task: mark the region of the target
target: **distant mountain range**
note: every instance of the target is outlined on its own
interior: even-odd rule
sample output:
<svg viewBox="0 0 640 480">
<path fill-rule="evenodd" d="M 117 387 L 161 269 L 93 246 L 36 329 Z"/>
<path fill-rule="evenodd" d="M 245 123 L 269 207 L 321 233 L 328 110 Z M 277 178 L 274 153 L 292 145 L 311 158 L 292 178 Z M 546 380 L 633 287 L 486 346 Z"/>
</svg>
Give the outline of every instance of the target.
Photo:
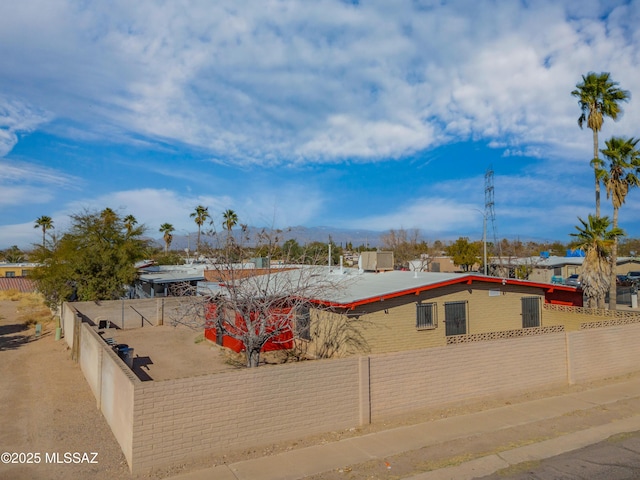
<svg viewBox="0 0 640 480">
<path fill-rule="evenodd" d="M 362 245 L 373 247 L 381 246 L 381 236 L 385 233 L 380 231 L 358 230 L 342 229 L 331 227 L 312 227 L 294 226 L 271 232 L 277 236 L 280 244 L 290 239 L 295 239 L 301 246 L 315 241 L 324 242 L 329 242 L 329 237 L 336 245 L 344 246 L 350 241 L 354 247 Z M 195 251 L 197 239 L 197 230 L 187 235 L 174 235 L 171 245 L 171 250 L 183 250 L 188 247 L 190 251 Z M 226 235 L 226 232 L 218 232 L 215 236 L 209 235 L 202 231 L 201 236 L 201 243 L 217 244 L 216 236 Z M 254 245 L 256 236 L 264 229 L 253 227 L 249 227 L 247 232 L 250 239 L 249 244 Z M 161 237 L 153 240 L 160 247 L 164 247 L 164 241 Z M 241 233 L 240 230 L 237 226 L 233 231 L 237 239 Z"/>
</svg>

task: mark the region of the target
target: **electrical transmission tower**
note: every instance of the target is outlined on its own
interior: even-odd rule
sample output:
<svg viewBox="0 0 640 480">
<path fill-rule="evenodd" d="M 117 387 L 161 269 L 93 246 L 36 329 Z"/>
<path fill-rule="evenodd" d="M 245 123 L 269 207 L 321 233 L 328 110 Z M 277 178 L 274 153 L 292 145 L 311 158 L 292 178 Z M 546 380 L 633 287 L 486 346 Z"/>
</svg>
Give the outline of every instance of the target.
<svg viewBox="0 0 640 480">
<path fill-rule="evenodd" d="M 491 165 L 487 170 L 485 174 L 485 221 L 490 222 L 491 224 L 491 229 L 493 236 L 493 255 L 498 257 L 500 263 L 500 267 L 502 267 L 502 263 L 501 246 L 498 242 L 495 216 L 494 188 L 493 181 L 494 173 Z"/>
</svg>

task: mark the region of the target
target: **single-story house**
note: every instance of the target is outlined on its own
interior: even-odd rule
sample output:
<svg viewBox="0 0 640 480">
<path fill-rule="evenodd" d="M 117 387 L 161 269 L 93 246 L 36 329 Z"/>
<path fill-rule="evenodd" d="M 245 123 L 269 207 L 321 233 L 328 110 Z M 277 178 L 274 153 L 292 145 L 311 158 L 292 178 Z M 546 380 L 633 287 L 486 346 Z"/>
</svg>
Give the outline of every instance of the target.
<svg viewBox="0 0 640 480">
<path fill-rule="evenodd" d="M 27 277 L 30 271 L 36 268 L 39 264 L 26 262 L 18 263 L 10 263 L 0 262 L 0 278 L 10 278 Z"/>
<path fill-rule="evenodd" d="M 0 277 L 0 291 L 17 291 L 23 293 L 31 293 L 36 291 L 36 285 L 34 281 L 26 277 Z"/>
<path fill-rule="evenodd" d="M 340 314 L 342 320 L 357 319 L 361 325 L 361 334 L 366 341 L 371 352 L 378 353 L 414 349 L 447 344 L 447 337 L 519 330 L 534 327 L 545 326 L 543 303 L 571 306 L 583 306 L 582 291 L 574 287 L 522 280 L 501 278 L 474 274 L 393 271 L 379 274 L 364 273 L 331 297 L 323 299 L 323 304 L 331 306 L 332 312 Z M 322 323 L 328 317 L 323 312 L 313 316 L 311 332 L 323 331 Z"/>
<path fill-rule="evenodd" d="M 205 265 L 201 264 L 186 265 L 165 265 L 159 266 L 151 265 L 147 265 L 139 267 L 139 276 L 130 294 L 131 298 L 147 298 L 164 297 L 176 295 L 175 289 L 187 284 L 195 288 L 198 282 L 204 280 L 204 275 Z"/>
<path fill-rule="evenodd" d="M 309 300 L 314 306 L 308 315 L 290 314 L 290 333 L 305 331 L 305 336 L 296 335 L 296 340 L 309 342 L 308 350 L 313 353 L 335 338 L 327 338 L 339 331 L 348 333 L 348 328 L 333 328 L 337 324 L 351 326 L 370 352 L 378 353 L 421 348 L 446 344 L 449 336 L 518 330 L 545 325 L 543 303 L 582 307 L 582 292 L 574 287 L 522 280 L 491 277 L 475 274 L 397 271 L 378 273 L 349 270 L 329 272 L 325 267 L 325 274 L 314 274 L 319 281 L 332 280 L 331 285 Z M 294 269 L 268 275 L 297 275 Z M 302 328 L 295 322 L 306 318 L 310 323 Z M 207 337 L 224 345 L 215 334 L 209 333 Z M 282 339 L 279 343 L 284 346 L 289 344 Z"/>
</svg>

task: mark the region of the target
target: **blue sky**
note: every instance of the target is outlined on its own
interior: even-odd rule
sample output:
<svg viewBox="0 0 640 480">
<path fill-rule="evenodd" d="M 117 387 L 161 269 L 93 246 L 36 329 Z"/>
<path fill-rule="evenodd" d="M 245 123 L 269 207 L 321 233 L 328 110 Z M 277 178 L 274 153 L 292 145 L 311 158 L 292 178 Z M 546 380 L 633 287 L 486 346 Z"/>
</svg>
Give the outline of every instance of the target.
<svg viewBox="0 0 640 480">
<path fill-rule="evenodd" d="M 393 228 L 420 229 L 426 241 L 482 237 L 485 171 L 494 170 L 496 228 L 499 237 L 568 241 L 578 218 L 594 211 L 591 131 L 578 129 L 579 107 L 570 93 L 588 71 L 608 71 L 632 96 L 619 122 L 605 121 L 600 144 L 613 135 L 640 136 L 640 69 L 640 2 L 606 1 L 445 1 L 429 0 L 315 1 L 118 1 L 25 0 L 0 4 L 0 249 L 15 245 L 27 248 L 42 239 L 33 222 L 41 215 L 52 216 L 57 232 L 65 231 L 69 214 L 109 207 L 124 214 L 133 214 L 158 239 L 161 223 L 173 223 L 177 235 L 197 230 L 189 215 L 197 205 L 208 206 L 219 230 L 223 210 L 234 209 L 242 222 L 256 227 L 325 226 L 383 231 Z M 640 237 L 640 192 L 632 191 L 620 214 L 620 223 L 630 236 Z M 611 211 L 603 197 L 604 213 Z"/>
</svg>

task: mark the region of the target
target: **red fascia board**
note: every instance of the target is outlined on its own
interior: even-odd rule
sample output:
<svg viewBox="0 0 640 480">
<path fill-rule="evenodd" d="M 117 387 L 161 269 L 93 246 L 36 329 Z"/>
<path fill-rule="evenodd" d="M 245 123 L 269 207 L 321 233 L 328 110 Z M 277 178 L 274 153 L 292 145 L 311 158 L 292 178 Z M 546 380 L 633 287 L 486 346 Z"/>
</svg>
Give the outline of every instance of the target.
<svg viewBox="0 0 640 480">
<path fill-rule="evenodd" d="M 422 292 L 451 285 L 463 283 L 469 285 L 474 282 L 479 282 L 516 285 L 541 288 L 548 292 L 552 292 L 555 290 L 572 291 L 576 290 L 571 287 L 534 282 L 523 281 L 516 279 L 505 279 L 498 277 L 489 277 L 473 275 L 458 278 L 413 288 L 360 300 L 354 302 L 343 304 L 336 302 L 331 302 L 316 300 L 313 302 L 331 307 L 349 309 L 353 309 L 359 306 L 379 302 L 393 298 L 409 295 L 418 295 Z"/>
</svg>

